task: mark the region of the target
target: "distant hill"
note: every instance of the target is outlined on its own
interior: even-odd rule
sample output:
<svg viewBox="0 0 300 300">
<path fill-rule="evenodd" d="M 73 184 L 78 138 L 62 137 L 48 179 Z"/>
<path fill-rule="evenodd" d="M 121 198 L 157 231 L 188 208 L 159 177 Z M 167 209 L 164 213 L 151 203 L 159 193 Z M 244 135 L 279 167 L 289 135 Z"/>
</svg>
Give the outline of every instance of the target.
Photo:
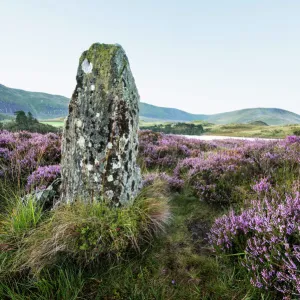
<svg viewBox="0 0 300 300">
<path fill-rule="evenodd" d="M 207 117 L 206 121 L 208 121 L 217 124 L 242 123 L 251 123 L 256 121 L 260 121 L 265 123 L 269 125 L 279 125 L 292 124 L 296 124 L 300 123 L 300 115 L 282 109 L 274 108 L 249 108 L 251 109 L 246 109 L 223 113 L 211 115 Z"/>
<path fill-rule="evenodd" d="M 255 121 L 247 123 L 251 125 L 264 126 L 270 126 L 268 124 L 262 121 Z"/>
<path fill-rule="evenodd" d="M 286 110 L 275 108 L 252 108 L 239 110 L 217 114 L 210 115 L 198 114 L 192 114 L 176 109 L 170 108 L 159 107 L 140 102 L 140 118 L 145 121 L 193 121 L 200 120 L 216 124 L 224 124 L 239 123 L 243 124 L 250 123 L 260 123 L 260 125 L 275 125 L 298 124 L 300 123 L 300 115 L 294 113 Z"/>
<path fill-rule="evenodd" d="M 160 107 L 141 102 L 140 105 L 140 119 L 146 122 L 153 121 L 157 121 L 186 122 L 200 120 L 217 124 L 242 123 L 250 123 L 259 121 L 271 125 L 300 124 L 300 115 L 285 110 L 274 108 L 253 108 L 234 111 L 211 115 L 197 114 L 192 114 L 178 109 L 172 108 Z M 41 119 L 52 119 L 61 117 L 65 117 L 68 113 L 68 106 L 69 100 L 67 97 L 36 92 L 30 92 L 22 90 L 10 88 L 0 84 L 0 120 L 2 115 L 11 116 L 18 110 L 22 110 L 26 112 L 31 111 L 36 118 Z"/>
<path fill-rule="evenodd" d="M 67 115 L 68 111 L 68 107 L 69 99 L 62 96 L 36 92 L 30 92 L 22 90 L 10 88 L 0 84 L 0 114 L 13 115 L 15 111 L 22 110 L 26 112 L 31 111 L 34 117 L 41 119 L 50 118 L 61 117 Z"/>
<path fill-rule="evenodd" d="M 24 90 L 9 88 L 0 84 L 0 114 L 13 115 L 15 111 L 22 110 L 26 112 L 31 111 L 36 118 L 41 119 L 49 119 L 61 117 L 65 117 L 68 113 L 68 104 L 70 100 L 64 96 L 54 95 L 44 93 L 24 91 Z M 170 121 L 191 121 L 205 118 L 205 115 L 195 115 L 176 109 L 159 107 L 141 102 L 140 105 L 140 114 L 141 118 L 145 118 L 145 121 L 153 120 Z"/>
<path fill-rule="evenodd" d="M 4 114 L 0 113 L 0 121 L 10 120 L 13 118 L 11 116 Z"/>
<path fill-rule="evenodd" d="M 173 108 L 169 108 L 161 107 L 156 106 L 141 102 L 140 105 L 140 117 L 143 118 L 144 116 L 145 122 L 147 119 L 151 120 L 176 121 L 186 121 L 205 120 L 207 117 L 207 115 L 199 114 L 191 114 L 181 110 Z"/>
</svg>

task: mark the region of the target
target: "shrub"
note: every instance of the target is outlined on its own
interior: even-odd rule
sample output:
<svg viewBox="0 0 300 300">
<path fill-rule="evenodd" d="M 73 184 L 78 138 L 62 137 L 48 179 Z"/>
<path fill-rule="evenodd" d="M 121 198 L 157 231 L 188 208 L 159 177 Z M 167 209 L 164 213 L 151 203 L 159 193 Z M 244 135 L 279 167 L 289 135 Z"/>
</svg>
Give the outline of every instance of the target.
<svg viewBox="0 0 300 300">
<path fill-rule="evenodd" d="M 187 158 L 180 161 L 174 170 L 174 175 L 181 179 L 188 181 L 190 185 L 195 192 L 201 199 L 209 202 L 230 203 L 232 199 L 232 194 L 234 187 L 244 180 L 245 176 L 241 176 L 242 171 L 245 169 L 246 160 L 244 159 L 234 151 L 228 150 L 229 151 L 217 152 L 210 152 L 204 155 L 194 158 Z"/>
<path fill-rule="evenodd" d="M 271 185 L 268 180 L 268 178 L 263 178 L 258 182 L 256 182 L 256 184 L 252 186 L 252 189 L 258 193 L 262 193 L 267 192 L 270 190 L 271 186 Z"/>
<path fill-rule="evenodd" d="M 23 132 L 12 133 L 7 131 L 0 131 L 0 176 L 4 177 L 22 186 L 26 183 L 28 177 L 32 172 L 36 171 L 39 166 L 56 165 L 60 163 L 61 153 L 61 140 L 59 136 L 52 133 L 45 134 L 45 135 L 23 131 Z"/>
<path fill-rule="evenodd" d="M 45 188 L 53 182 L 56 178 L 60 177 L 60 165 L 52 165 L 50 166 L 46 166 L 40 167 L 29 176 L 27 180 L 27 187 L 26 185 L 27 190 L 33 189 L 40 190 Z"/>
<path fill-rule="evenodd" d="M 142 159 L 147 168 L 154 168 L 161 167 L 165 170 L 175 167 L 178 162 L 182 159 L 189 157 L 195 157 L 199 155 L 202 151 L 207 151 L 215 147 L 209 144 L 199 140 L 193 139 L 188 139 L 184 137 L 180 136 L 176 136 L 163 134 L 159 133 L 154 133 L 150 131 L 141 131 L 139 135 L 139 139 L 140 145 L 139 154 L 141 161 Z"/>
<path fill-rule="evenodd" d="M 300 130 L 297 130 L 293 131 L 293 134 L 296 136 L 300 136 Z"/>
<path fill-rule="evenodd" d="M 300 296 L 300 279 L 299 275 L 300 259 L 300 228 L 299 224 L 300 220 L 300 194 L 298 193 L 293 197 L 288 195 L 284 200 L 266 199 L 253 201 L 251 207 L 245 210 L 238 215 L 232 211 L 227 215 L 216 220 L 210 232 L 209 238 L 211 243 L 217 251 L 221 252 L 230 253 L 234 255 L 243 255 L 242 264 L 248 271 L 251 276 L 251 283 L 258 288 L 275 289 L 287 297 L 292 296 Z"/>
<path fill-rule="evenodd" d="M 289 144 L 299 143 L 300 141 L 300 137 L 295 135 L 296 136 L 289 136 L 286 138 L 286 142 Z"/>
</svg>

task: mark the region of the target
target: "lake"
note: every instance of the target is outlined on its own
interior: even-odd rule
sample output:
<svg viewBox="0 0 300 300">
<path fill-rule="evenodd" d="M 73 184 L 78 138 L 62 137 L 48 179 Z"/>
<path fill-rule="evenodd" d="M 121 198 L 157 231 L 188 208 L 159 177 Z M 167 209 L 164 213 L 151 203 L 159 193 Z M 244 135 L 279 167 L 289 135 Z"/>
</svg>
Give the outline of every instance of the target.
<svg viewBox="0 0 300 300">
<path fill-rule="evenodd" d="M 254 138 L 244 137 L 240 137 L 222 136 L 215 136 L 203 135 L 199 136 L 187 135 L 183 135 L 187 138 L 190 138 L 202 140 L 222 140 L 229 139 L 246 140 L 254 141 L 257 140 L 280 140 L 278 139 L 262 138 L 252 137 Z"/>
</svg>

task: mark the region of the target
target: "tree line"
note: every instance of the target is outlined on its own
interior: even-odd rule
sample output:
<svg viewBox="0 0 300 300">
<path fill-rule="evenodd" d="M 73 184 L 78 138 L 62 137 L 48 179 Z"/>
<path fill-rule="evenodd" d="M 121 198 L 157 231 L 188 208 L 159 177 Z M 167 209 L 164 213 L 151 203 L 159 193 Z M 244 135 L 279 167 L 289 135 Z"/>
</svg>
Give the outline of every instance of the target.
<svg viewBox="0 0 300 300">
<path fill-rule="evenodd" d="M 7 122 L 0 122 L 0 129 L 4 130 L 13 131 L 21 131 L 23 130 L 33 132 L 43 133 L 52 132 L 56 132 L 59 130 L 53 126 L 47 124 L 43 124 L 38 121 L 33 115 L 30 111 L 26 114 L 27 113 L 21 110 L 19 111 L 14 112 L 15 118 L 15 120 Z"/>
<path fill-rule="evenodd" d="M 146 129 L 151 130 L 155 132 L 162 132 L 167 134 L 171 134 L 192 135 L 201 135 L 204 131 L 203 126 L 200 124 L 186 123 L 182 123 L 177 123 L 167 124 L 163 124 L 148 126 L 143 126 L 142 129 Z"/>
</svg>

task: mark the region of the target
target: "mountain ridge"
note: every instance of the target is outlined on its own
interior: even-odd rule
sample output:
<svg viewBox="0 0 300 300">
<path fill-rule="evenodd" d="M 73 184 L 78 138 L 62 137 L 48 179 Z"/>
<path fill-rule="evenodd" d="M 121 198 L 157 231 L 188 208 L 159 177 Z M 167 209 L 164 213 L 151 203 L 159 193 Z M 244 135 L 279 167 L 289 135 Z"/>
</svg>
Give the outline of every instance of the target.
<svg viewBox="0 0 300 300">
<path fill-rule="evenodd" d="M 162 121 L 183 122 L 200 121 L 205 121 L 217 124 L 240 123 L 249 123 L 259 121 L 267 123 L 269 125 L 276 125 L 295 124 L 300 123 L 300 115 L 283 109 L 275 108 L 249 108 L 210 115 L 202 114 L 193 114 L 174 108 L 161 107 L 146 103 L 140 101 L 140 118 L 149 121 L 153 121 L 157 120 Z M 62 117 L 68 115 L 68 105 L 70 100 L 66 97 L 47 93 L 27 91 L 20 89 L 9 88 L 0 83 L 0 115 L 12 116 L 16 110 L 22 110 L 26 112 L 31 111 L 36 118 L 43 119 L 48 119 Z"/>
<path fill-rule="evenodd" d="M 248 108 L 210 115 L 205 121 L 211 122 L 216 124 L 241 123 L 250 123 L 258 121 L 264 122 L 270 125 L 279 125 L 296 124 L 300 123 L 300 115 L 283 109 L 277 108 L 267 108 L 260 107 L 256 108 Z"/>
<path fill-rule="evenodd" d="M 19 89 L 9 88 L 1 84 L 0 85 L 0 114 L 13 115 L 15 111 L 22 110 L 26 112 L 31 111 L 35 117 L 43 119 L 51 117 L 59 117 L 68 114 L 68 104 L 70 100 L 63 96 L 39 92 L 31 92 Z"/>
</svg>

